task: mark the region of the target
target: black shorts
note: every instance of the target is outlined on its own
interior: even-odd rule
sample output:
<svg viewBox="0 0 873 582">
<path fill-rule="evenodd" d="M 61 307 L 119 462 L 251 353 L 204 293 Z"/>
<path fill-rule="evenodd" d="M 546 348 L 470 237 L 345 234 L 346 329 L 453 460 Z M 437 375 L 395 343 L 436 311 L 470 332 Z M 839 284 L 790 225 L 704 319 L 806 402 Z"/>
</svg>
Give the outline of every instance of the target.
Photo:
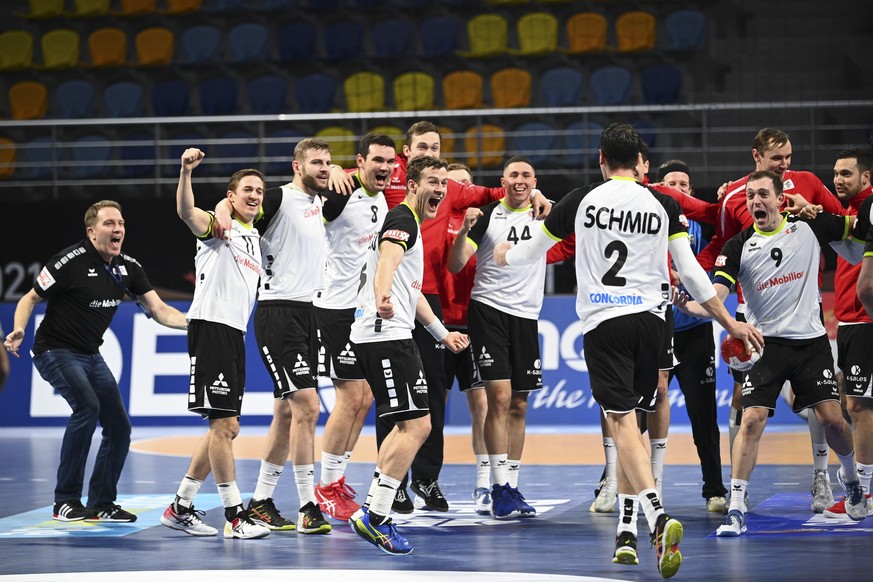
<svg viewBox="0 0 873 582">
<path fill-rule="evenodd" d="M 416 344 L 413 339 L 354 344 L 353 346 L 375 399 L 377 417 L 383 418 L 393 421 L 401 421 L 423 417 L 429 413 L 427 386 L 422 364 Z"/>
<path fill-rule="evenodd" d="M 744 373 L 742 388 L 742 396 L 743 408 L 760 407 L 774 410 L 785 380 L 790 381 L 795 395 L 793 410 L 797 412 L 827 400 L 839 400 L 838 384 L 835 377 L 832 351 L 827 336 L 808 343 L 798 344 L 785 344 L 765 339 L 766 344 L 761 358 L 751 369 Z"/>
<path fill-rule="evenodd" d="M 866 323 L 851 325 L 840 325 L 837 332 L 838 366 L 843 372 L 845 381 L 845 392 L 847 396 L 870 398 L 873 397 L 871 386 L 871 377 L 873 377 L 873 324 Z"/>
<path fill-rule="evenodd" d="M 444 358 L 446 381 L 447 389 L 451 389 L 455 379 L 457 379 L 459 389 L 462 393 L 475 388 L 482 388 L 482 382 L 476 378 L 472 350 L 469 346 L 457 354 L 449 350 L 445 351 Z M 468 329 L 448 326 L 449 331 L 455 331 L 466 334 Z"/>
<path fill-rule="evenodd" d="M 328 309 L 316 307 L 315 312 L 318 329 L 319 347 L 319 362 L 318 375 L 339 380 L 363 380 L 365 376 L 350 342 L 349 338 L 351 327 L 354 321 L 355 309 Z"/>
<path fill-rule="evenodd" d="M 665 311 L 665 327 L 661 347 L 661 352 L 659 362 L 659 370 L 664 371 L 673 369 L 679 362 L 675 356 L 674 343 L 674 322 L 673 309 L 672 305 L 668 305 Z"/>
<path fill-rule="evenodd" d="M 190 365 L 190 378 L 188 398 L 188 410 L 212 419 L 238 417 L 240 413 L 245 389 L 245 348 L 243 332 L 224 324 L 200 320 L 191 320 L 188 324 L 187 336 Z"/>
<path fill-rule="evenodd" d="M 478 301 L 470 300 L 468 312 L 468 327 L 478 376 L 484 381 L 510 380 L 513 391 L 522 392 L 536 391 L 542 387 L 542 374 L 537 320 L 523 318 L 510 315 Z"/>
<path fill-rule="evenodd" d="M 605 321 L 583 336 L 583 350 L 588 369 L 592 395 L 605 412 L 623 413 L 637 409 L 649 412 L 654 411 L 658 378 L 659 351 L 652 347 L 661 345 L 665 324 L 661 318 L 649 311 L 617 317 Z"/>
<path fill-rule="evenodd" d="M 283 398 L 294 391 L 302 389 L 315 389 L 317 385 L 318 342 L 314 308 L 311 303 L 294 301 L 269 301 L 258 304 L 254 316 L 254 331 L 259 353 L 274 383 L 274 398 Z"/>
</svg>

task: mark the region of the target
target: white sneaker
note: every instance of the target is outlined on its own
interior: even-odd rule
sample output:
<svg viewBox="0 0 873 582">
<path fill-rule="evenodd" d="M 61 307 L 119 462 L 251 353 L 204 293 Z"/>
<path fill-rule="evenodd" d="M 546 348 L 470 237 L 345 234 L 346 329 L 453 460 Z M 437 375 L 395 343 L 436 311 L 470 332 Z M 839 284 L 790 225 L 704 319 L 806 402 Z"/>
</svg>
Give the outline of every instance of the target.
<svg viewBox="0 0 873 582">
<path fill-rule="evenodd" d="M 747 528 L 744 521 L 744 514 L 738 510 L 731 510 L 724 518 L 718 528 L 716 534 L 719 537 L 737 537 L 746 532 Z"/>
<path fill-rule="evenodd" d="M 217 535 L 218 530 L 204 523 L 200 517 L 204 512 L 195 510 L 193 506 L 189 509 L 181 512 L 176 512 L 172 502 L 162 515 L 160 522 L 164 525 L 170 528 L 182 531 L 193 536 L 213 536 Z"/>
<path fill-rule="evenodd" d="M 226 522 L 224 529 L 224 537 L 236 539 L 254 539 L 266 537 L 271 533 L 268 527 L 254 523 L 247 515 L 244 510 L 238 514 L 232 522 Z"/>
<path fill-rule="evenodd" d="M 474 490 L 471 498 L 474 500 L 476 513 L 482 515 L 490 515 L 492 503 L 491 496 L 491 492 L 489 488 L 479 487 Z"/>
<path fill-rule="evenodd" d="M 812 493 L 813 499 L 810 505 L 810 509 L 817 513 L 821 513 L 828 508 L 834 505 L 834 497 L 830 485 L 827 472 L 820 470 L 815 470 L 810 492 Z"/>
<path fill-rule="evenodd" d="M 867 516 L 867 500 L 859 481 L 854 481 L 845 483 L 846 494 L 845 499 L 845 510 L 850 519 L 854 521 L 859 521 L 863 519 Z"/>
<path fill-rule="evenodd" d="M 606 478 L 600 483 L 600 491 L 596 498 L 592 503 L 589 509 L 590 512 L 601 513 L 610 513 L 615 511 L 616 498 L 617 492 L 617 483 L 616 479 Z"/>
<path fill-rule="evenodd" d="M 707 499 L 706 507 L 708 512 L 719 513 L 723 514 L 726 513 L 727 503 L 727 499 L 723 496 L 714 496 Z"/>
</svg>

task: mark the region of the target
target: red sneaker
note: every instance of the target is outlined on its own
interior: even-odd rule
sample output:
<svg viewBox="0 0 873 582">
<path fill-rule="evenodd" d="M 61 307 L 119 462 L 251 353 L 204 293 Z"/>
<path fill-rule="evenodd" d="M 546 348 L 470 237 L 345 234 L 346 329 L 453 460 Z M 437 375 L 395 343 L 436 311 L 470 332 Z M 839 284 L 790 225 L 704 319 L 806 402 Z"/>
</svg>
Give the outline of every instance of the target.
<svg viewBox="0 0 873 582">
<path fill-rule="evenodd" d="M 338 480 L 332 483 L 325 485 L 319 484 L 315 486 L 315 494 L 316 500 L 322 512 L 339 521 L 348 522 L 354 513 L 362 507 L 354 501 L 356 493 L 355 490 L 345 483 L 345 475 Z"/>
</svg>

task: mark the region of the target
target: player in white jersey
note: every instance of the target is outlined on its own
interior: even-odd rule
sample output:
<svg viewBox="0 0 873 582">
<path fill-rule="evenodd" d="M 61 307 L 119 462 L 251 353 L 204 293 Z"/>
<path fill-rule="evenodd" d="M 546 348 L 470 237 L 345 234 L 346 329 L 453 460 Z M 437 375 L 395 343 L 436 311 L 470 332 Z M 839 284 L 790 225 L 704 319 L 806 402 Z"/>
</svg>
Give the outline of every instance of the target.
<svg viewBox="0 0 873 582">
<path fill-rule="evenodd" d="M 315 490 L 316 499 L 323 512 L 345 523 L 360 506 L 354 501 L 355 491 L 345 483 L 345 469 L 372 402 L 372 395 L 348 336 L 358 306 L 357 295 L 368 249 L 381 229 L 387 210 L 383 192 L 394 165 L 395 143 L 390 137 L 379 134 L 367 134 L 361 140 L 357 157 L 358 171 L 355 175 L 355 190 L 348 196 L 326 191 L 323 209 L 326 234 L 326 268 L 323 290 L 316 293 L 314 300 L 320 339 L 319 375 L 330 377 L 335 387 L 336 400 L 325 427 L 322 442 L 321 479 Z"/>
<path fill-rule="evenodd" d="M 421 294 L 424 265 L 424 254 L 420 234 L 420 222 L 434 217 L 446 190 L 447 162 L 425 155 L 410 161 L 407 170 L 407 199 L 390 211 L 378 236 L 373 240 L 361 281 L 359 296 L 362 314 L 353 324 L 350 338 L 375 399 L 377 416 L 391 416 L 395 426 L 380 446 L 374 475 L 365 506 L 356 512 L 350 522 L 353 530 L 362 538 L 390 554 L 409 554 L 414 547 L 397 532 L 390 515 L 396 492 L 416 453 L 430 432 L 426 381 L 419 353 L 411 335 L 417 318 L 436 340 L 457 353 L 468 345 L 468 336 L 446 330 Z"/>
<path fill-rule="evenodd" d="M 283 517 L 274 504 L 273 495 L 290 454 L 299 501 L 297 532 L 305 534 L 330 533 L 331 527 L 324 519 L 314 496 L 314 439 L 319 410 L 316 375 L 318 356 L 317 329 L 312 299 L 320 287 L 325 258 L 321 192 L 326 190 L 330 163 L 330 145 L 322 139 L 303 139 L 295 147 L 292 165 L 294 176 L 292 183 L 268 191 L 264 198 L 262 217 L 255 223 L 263 232 L 260 241 L 264 267 L 254 319 L 254 331 L 260 354 L 274 385 L 274 410 L 256 487 L 247 509 L 252 520 L 273 530 L 295 530 L 294 522 Z M 231 209 L 226 199 L 216 207 L 216 220 L 229 226 Z"/>
<path fill-rule="evenodd" d="M 542 387 L 542 379 L 537 324 L 543 299 L 546 265 L 545 255 L 532 264 L 506 268 L 496 265 L 493 258 L 494 247 L 505 240 L 513 244 L 531 237 L 531 230 L 539 227 L 532 213 L 531 194 L 536 184 L 535 169 L 528 158 L 514 156 L 505 162 L 501 184 L 505 190 L 504 198 L 481 209 L 470 208 L 449 253 L 448 271 L 458 273 L 475 253 L 477 266 L 469 306 L 468 323 L 474 361 L 479 376 L 484 382 L 488 401 L 484 434 L 491 470 L 492 515 L 496 518 L 534 517 L 537 511 L 525 501 L 518 488 L 519 468 L 524 442 L 528 394 Z"/>
<path fill-rule="evenodd" d="M 685 285 L 727 331 L 756 348 L 763 348 L 762 337 L 752 326 L 734 320 L 715 295 L 715 290 L 691 251 L 679 206 L 673 199 L 645 187 L 634 180 L 634 168 L 639 160 L 642 140 L 630 124 L 620 123 L 606 127 L 600 138 L 600 166 L 605 182 L 570 192 L 552 210 L 541 229 L 534 229 L 531 238 L 512 247 L 504 242 L 495 249 L 496 264 L 518 265 L 536 261 L 558 240 L 576 233 L 577 311 L 585 333 L 584 347 L 593 395 L 605 413 L 618 453 L 618 485 L 627 503 L 641 503 L 656 547 L 659 571 L 666 579 L 676 574 L 683 558 L 677 547 L 683 536 L 682 524 L 666 515 L 656 490 L 648 451 L 641 437 L 634 409 L 654 396 L 658 373 L 658 353 L 651 347 L 661 345 L 665 309 L 671 298 L 667 257 L 668 248 Z M 620 524 L 614 562 L 637 564 L 635 523 Z"/>
<path fill-rule="evenodd" d="M 233 209 L 234 220 L 228 236 L 222 240 L 211 237 L 214 215 L 196 207 L 190 176 L 205 156 L 199 149 L 189 148 L 183 153 L 176 199 L 178 215 L 199 239 L 197 245 L 195 294 L 188 315 L 188 344 L 191 377 L 188 398 L 188 409 L 209 419 L 209 430 L 198 444 L 175 499 L 160 518 L 163 525 L 197 536 L 216 535 L 216 530 L 204 524 L 193 510 L 194 497 L 211 469 L 223 504 L 226 521 L 223 537 L 244 539 L 265 537 L 270 529 L 251 521 L 244 507 L 236 481 L 232 443 L 239 431 L 239 418 L 245 387 L 245 355 L 244 336 L 255 300 L 261 271 L 261 256 L 258 231 L 253 226 L 254 219 L 261 213 L 265 183 L 260 172 L 252 169 L 240 170 L 232 176 L 227 188 L 227 197 Z"/>
<path fill-rule="evenodd" d="M 760 437 L 785 381 L 790 381 L 795 395 L 793 406 L 795 413 L 810 407 L 824 427 L 828 445 L 834 450 L 841 462 L 840 477 L 846 489 L 846 512 L 854 521 L 866 517 L 866 503 L 856 470 L 851 430 L 841 413 L 832 352 L 820 314 L 818 276 L 822 245 L 847 239 L 854 223 L 853 217 L 823 213 L 807 223 L 779 211 L 784 198 L 781 179 L 776 173 L 765 170 L 751 173 L 746 185 L 747 208 L 754 221 L 753 225 L 737 234 L 727 242 L 715 262 L 714 285 L 719 299 L 723 300 L 738 282 L 743 288 L 746 302 L 746 319 L 761 330 L 767 345 L 759 360 L 743 377 L 743 421 L 733 449 L 730 509 L 716 532 L 718 536 L 736 537 L 745 532 L 745 492 L 756 461 Z M 695 303 L 689 303 L 691 315 L 700 314 Z M 867 225 L 858 229 L 866 237 Z"/>
</svg>

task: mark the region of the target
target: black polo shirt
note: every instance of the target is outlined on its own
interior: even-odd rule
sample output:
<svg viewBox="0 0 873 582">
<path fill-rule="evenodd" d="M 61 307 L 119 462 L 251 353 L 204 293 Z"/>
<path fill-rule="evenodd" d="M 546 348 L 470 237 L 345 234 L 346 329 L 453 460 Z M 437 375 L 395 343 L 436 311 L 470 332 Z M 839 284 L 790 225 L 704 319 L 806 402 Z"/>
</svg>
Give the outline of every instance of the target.
<svg viewBox="0 0 873 582">
<path fill-rule="evenodd" d="M 137 296 L 153 290 L 141 265 L 134 258 L 122 253 L 112 261 L 111 269 L 115 276 L 110 274 L 109 267 L 93 246 L 89 238 L 65 249 L 50 259 L 40 272 L 34 285 L 35 292 L 47 302 L 45 317 L 37 330 L 32 351 L 37 354 L 50 349 L 66 349 L 79 353 L 96 354 L 103 342 L 102 338 L 124 296 L 122 285 Z"/>
</svg>

